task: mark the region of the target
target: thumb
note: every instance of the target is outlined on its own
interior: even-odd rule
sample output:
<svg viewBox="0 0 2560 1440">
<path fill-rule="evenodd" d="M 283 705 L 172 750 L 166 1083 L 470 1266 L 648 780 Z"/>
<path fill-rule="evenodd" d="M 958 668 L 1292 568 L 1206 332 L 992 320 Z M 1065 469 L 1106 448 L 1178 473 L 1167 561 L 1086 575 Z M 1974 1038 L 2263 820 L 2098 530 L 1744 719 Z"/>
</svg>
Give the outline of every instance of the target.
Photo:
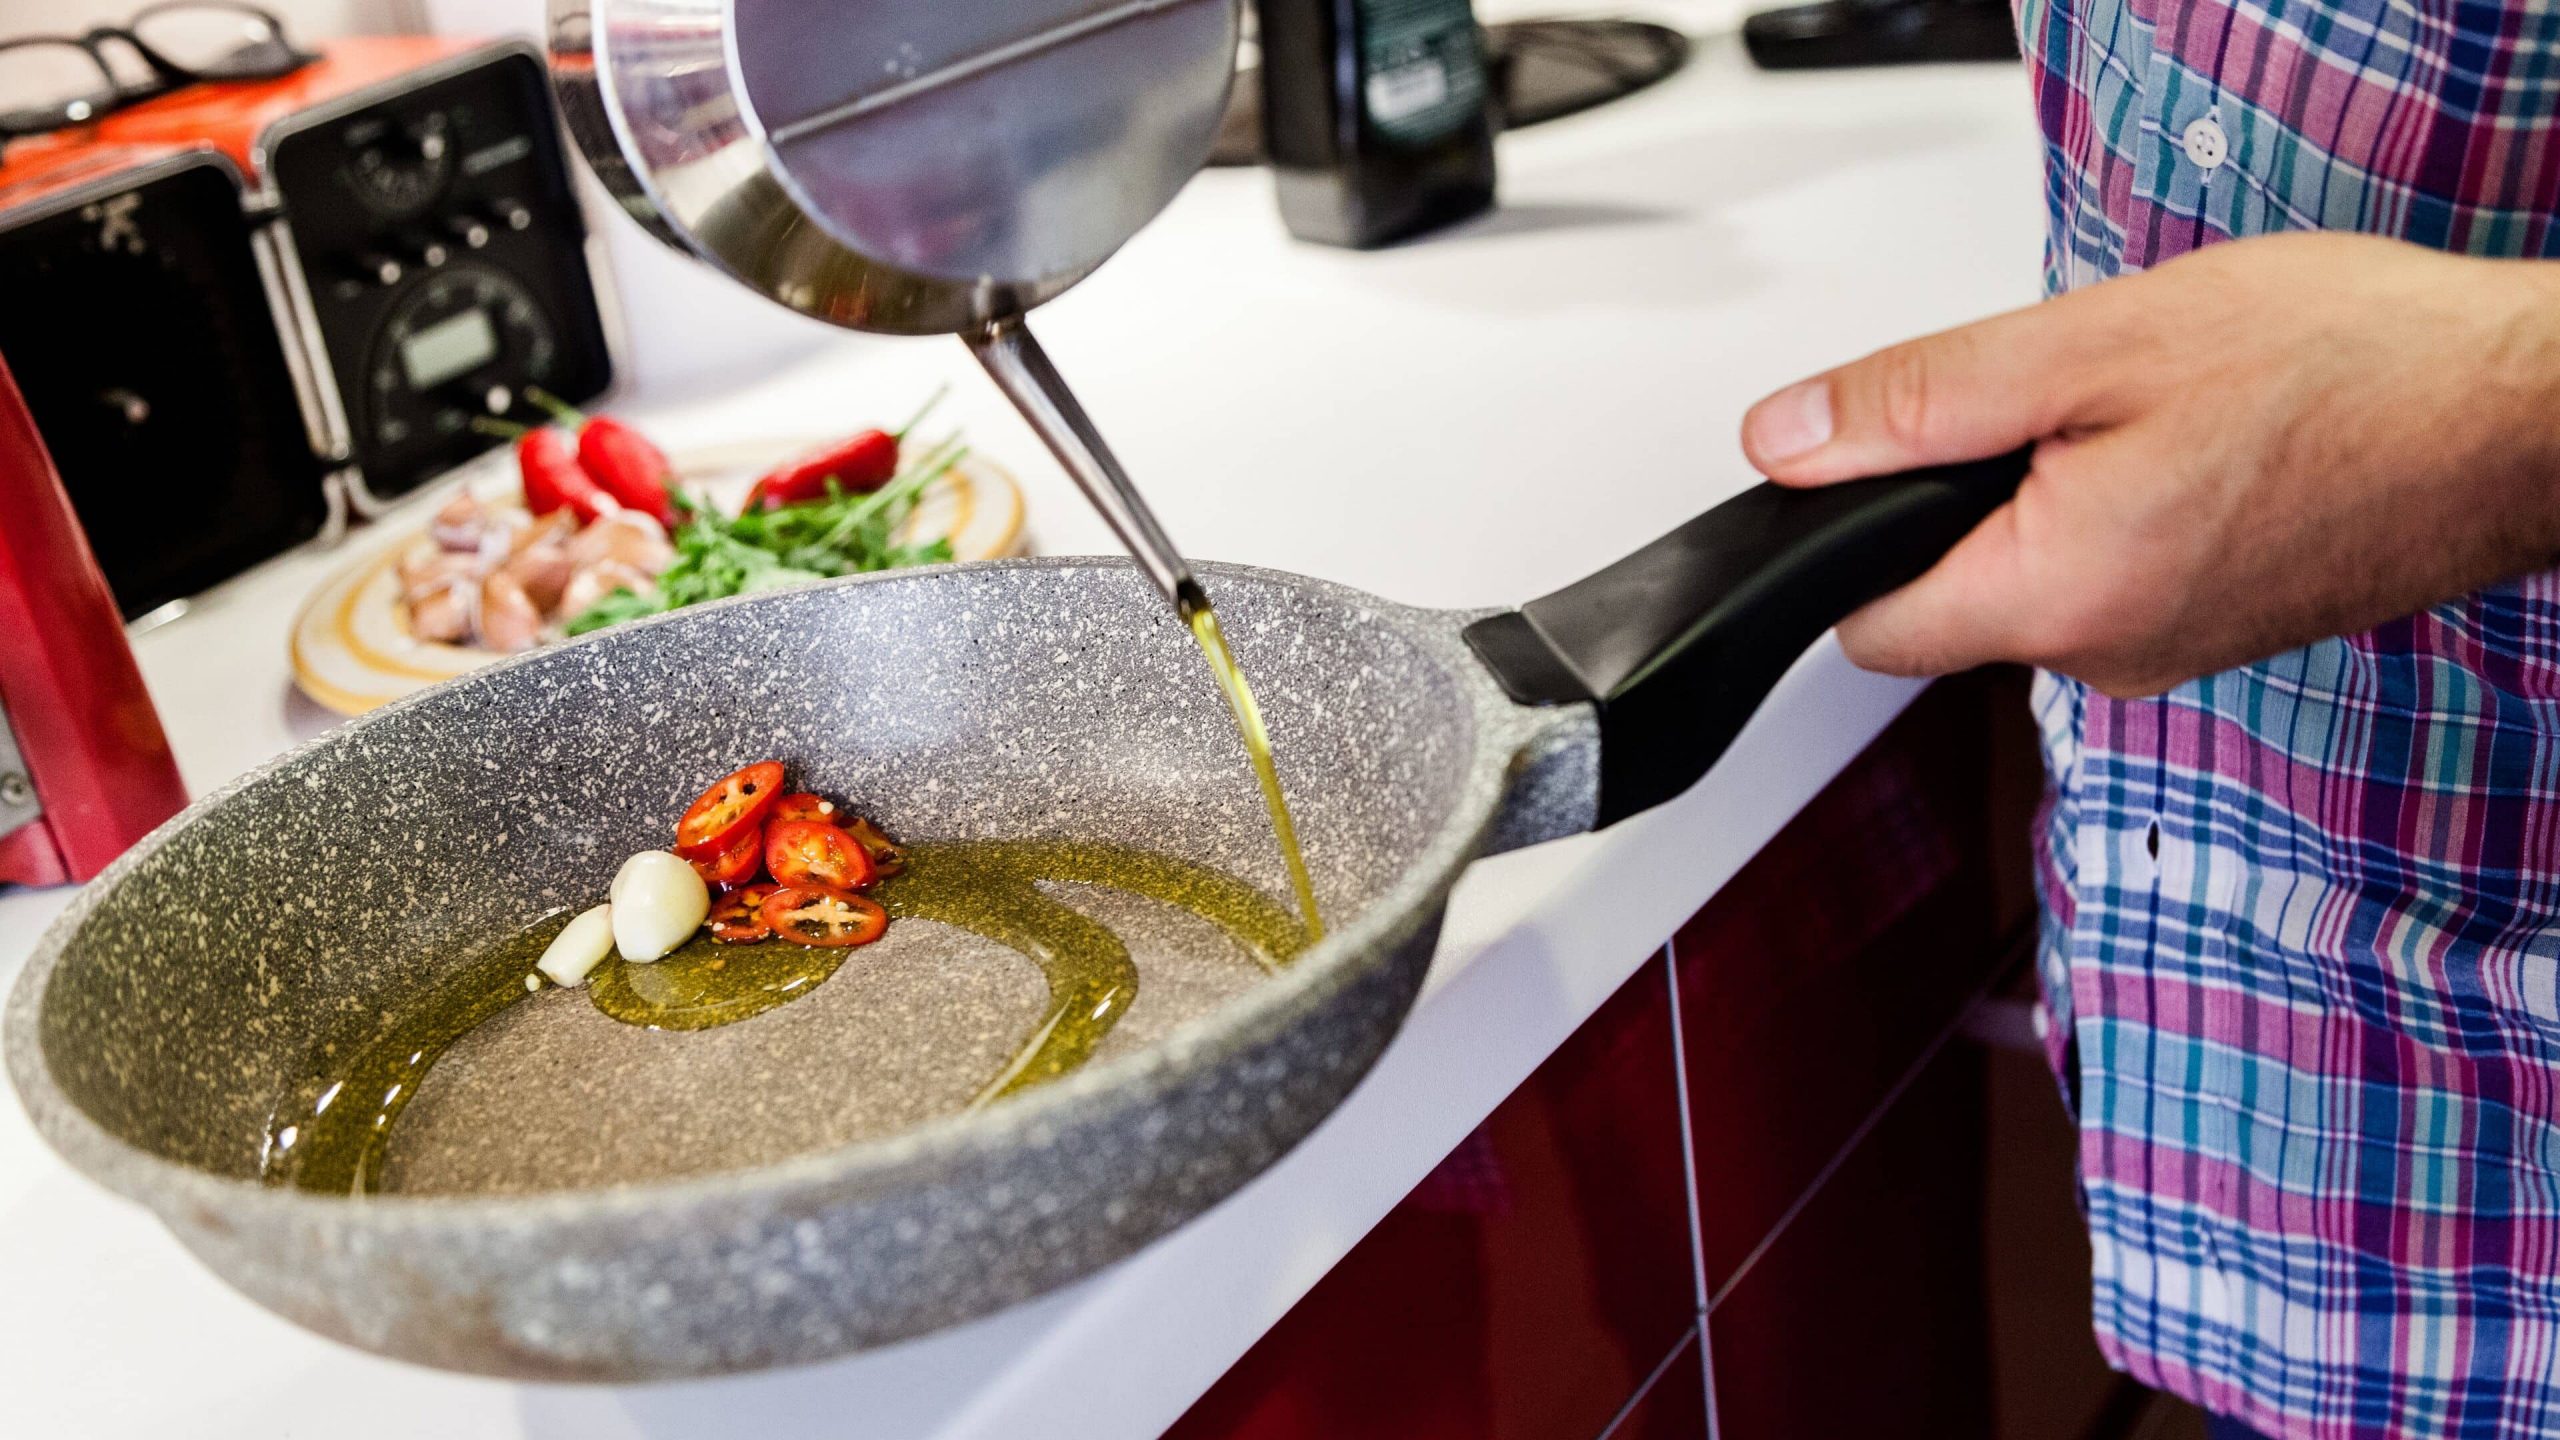
<svg viewBox="0 0 2560 1440">
<path fill-rule="evenodd" d="M 1753 464 L 1773 480 L 1789 484 L 1821 484 L 1997 455 L 2057 433 L 2071 420 L 2072 400 L 2088 346 L 2078 343 L 2087 312 L 2060 302 L 2050 302 L 1894 346 L 1779 392 L 1754 405 L 1743 421 L 1743 448 Z"/>
</svg>

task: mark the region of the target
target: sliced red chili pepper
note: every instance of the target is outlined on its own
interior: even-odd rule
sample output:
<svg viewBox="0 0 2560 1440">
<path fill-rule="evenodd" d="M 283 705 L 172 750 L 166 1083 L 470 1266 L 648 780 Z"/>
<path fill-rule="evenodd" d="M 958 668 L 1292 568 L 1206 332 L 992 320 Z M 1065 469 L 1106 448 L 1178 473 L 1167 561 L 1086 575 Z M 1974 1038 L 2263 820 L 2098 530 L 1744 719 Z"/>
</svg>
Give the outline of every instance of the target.
<svg viewBox="0 0 2560 1440">
<path fill-rule="evenodd" d="M 785 772 L 779 761 L 766 761 L 741 768 L 711 785 L 687 809 L 675 827 L 675 852 L 689 859 L 717 859 L 746 830 L 759 825 L 767 811 L 783 792 Z"/>
<path fill-rule="evenodd" d="M 872 883 L 876 873 L 867 851 L 842 829 L 821 821 L 785 820 L 766 827 L 766 867 L 776 881 L 787 886 L 817 886 L 852 891 Z"/>
<path fill-rule="evenodd" d="M 747 885 L 722 896 L 711 908 L 706 922 L 711 938 L 722 943 L 751 943 L 772 938 L 773 930 L 761 917 L 761 908 L 778 887 L 761 883 Z"/>
<path fill-rule="evenodd" d="M 599 485 L 621 505 L 650 514 L 672 531 L 682 518 L 671 497 L 668 482 L 672 472 L 665 454 L 633 427 L 610 416 L 588 417 L 578 430 L 577 460 Z"/>
<path fill-rule="evenodd" d="M 556 427 L 545 426 L 525 431 L 516 441 L 516 454 L 526 509 L 538 517 L 566 508 L 583 524 L 620 508 L 619 503 L 582 466 L 571 438 Z"/>
<path fill-rule="evenodd" d="M 774 890 L 761 905 L 759 917 L 775 937 L 801 945 L 834 948 L 866 944 L 879 938 L 888 926 L 888 916 L 881 906 L 865 897 L 823 887 L 784 885 Z"/>
<path fill-rule="evenodd" d="M 755 879 L 762 869 L 763 839 L 762 826 L 750 826 L 740 830 L 730 843 L 709 859 L 694 858 L 689 861 L 707 884 L 716 887 L 737 887 Z"/>
<path fill-rule="evenodd" d="M 867 853 L 877 877 L 893 876 L 903 872 L 907 864 L 906 852 L 866 817 L 853 816 L 841 822 L 842 828 Z"/>
<path fill-rule="evenodd" d="M 833 802 L 813 793 L 797 792 L 779 798 L 768 817 L 770 821 L 803 820 L 836 823 L 841 811 Z"/>
</svg>

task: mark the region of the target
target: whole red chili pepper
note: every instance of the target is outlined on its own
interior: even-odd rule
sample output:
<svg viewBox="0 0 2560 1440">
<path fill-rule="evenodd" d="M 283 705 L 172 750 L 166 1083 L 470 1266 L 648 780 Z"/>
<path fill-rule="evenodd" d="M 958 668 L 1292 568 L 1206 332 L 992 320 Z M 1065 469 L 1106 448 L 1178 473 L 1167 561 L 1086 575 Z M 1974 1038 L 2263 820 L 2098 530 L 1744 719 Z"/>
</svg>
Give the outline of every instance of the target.
<svg viewBox="0 0 2560 1440">
<path fill-rule="evenodd" d="M 765 509 L 824 498 L 830 479 L 847 492 L 877 490 L 896 473 L 900 447 L 897 437 L 877 429 L 870 429 L 810 452 L 771 471 L 757 481 L 747 503 L 749 509 L 761 504 Z"/>
<path fill-rule="evenodd" d="M 514 443 L 527 510 L 539 517 L 567 507 L 583 525 L 622 507 L 583 467 L 569 435 L 557 428 L 547 426 L 525 430 Z"/>
<path fill-rule="evenodd" d="M 902 438 L 929 414 L 944 393 L 939 390 L 896 433 L 870 429 L 817 448 L 766 473 L 749 491 L 743 509 L 771 508 L 825 498 L 830 480 L 847 493 L 878 490 L 897 473 Z"/>
<path fill-rule="evenodd" d="M 524 395 L 577 433 L 577 458 L 591 477 L 622 506 L 649 514 L 672 531 L 682 517 L 668 486 L 673 471 L 664 453 L 633 427 L 610 416 L 590 416 L 540 389 L 528 387 Z"/>
<path fill-rule="evenodd" d="M 582 465 L 609 494 L 626 507 L 651 514 L 672 531 L 680 517 L 666 483 L 671 470 L 665 455 L 636 429 L 607 415 L 587 418 L 578 431 L 577 454 Z"/>
</svg>

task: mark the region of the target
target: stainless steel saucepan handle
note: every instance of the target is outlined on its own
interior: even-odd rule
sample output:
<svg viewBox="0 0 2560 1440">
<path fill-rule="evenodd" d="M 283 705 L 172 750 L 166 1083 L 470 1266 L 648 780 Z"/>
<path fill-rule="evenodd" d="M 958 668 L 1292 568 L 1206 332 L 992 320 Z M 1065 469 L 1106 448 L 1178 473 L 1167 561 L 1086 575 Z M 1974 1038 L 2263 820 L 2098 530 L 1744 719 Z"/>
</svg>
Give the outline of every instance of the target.
<svg viewBox="0 0 2560 1440">
<path fill-rule="evenodd" d="M 1149 578 L 1187 623 L 1205 597 L 1184 560 L 1074 395 L 1020 317 L 1010 317 L 969 333 L 966 339 L 979 361 L 1100 513 Z"/>
</svg>

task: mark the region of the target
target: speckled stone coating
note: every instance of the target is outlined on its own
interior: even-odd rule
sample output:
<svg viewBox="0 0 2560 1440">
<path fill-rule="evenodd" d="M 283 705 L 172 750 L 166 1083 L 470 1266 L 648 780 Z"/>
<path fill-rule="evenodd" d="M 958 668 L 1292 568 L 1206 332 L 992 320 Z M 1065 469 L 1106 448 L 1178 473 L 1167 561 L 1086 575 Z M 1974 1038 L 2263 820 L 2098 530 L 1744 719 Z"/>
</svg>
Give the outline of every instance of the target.
<svg viewBox="0 0 2560 1440">
<path fill-rule="evenodd" d="M 1504 698 L 1457 638 L 1469 615 L 1416 611 L 1301 577 L 1218 566 L 1203 572 L 1268 715 L 1332 933 L 1280 976 L 1242 987 L 1201 986 L 1195 1013 L 1021 1098 L 750 1168 L 519 1195 L 327 1197 L 268 1187 L 255 1178 L 267 1114 L 314 1043 L 417 992 L 474 946 L 553 908 L 589 902 L 711 775 L 773 753 L 913 839 L 1052 836 L 1123 841 L 1178 852 L 1286 893 L 1240 748 L 1190 640 L 1124 562 L 1041 560 L 897 573 L 703 607 L 609 632 L 444 685 L 343 727 L 196 804 L 101 875 L 41 941 L 9 1001 L 4 1030 L 10 1074 L 38 1129 L 79 1169 L 152 1209 L 214 1270 L 261 1303 L 326 1335 L 421 1363 L 511 1376 L 621 1380 L 703 1374 L 809 1361 L 926 1332 L 1030 1297 L 1107 1264 L 1199 1213 L 1283 1154 L 1342 1099 L 1398 1028 L 1428 963 L 1448 889 L 1472 855 L 1589 826 L 1597 734 L 1587 709 L 1524 710 Z"/>
</svg>

